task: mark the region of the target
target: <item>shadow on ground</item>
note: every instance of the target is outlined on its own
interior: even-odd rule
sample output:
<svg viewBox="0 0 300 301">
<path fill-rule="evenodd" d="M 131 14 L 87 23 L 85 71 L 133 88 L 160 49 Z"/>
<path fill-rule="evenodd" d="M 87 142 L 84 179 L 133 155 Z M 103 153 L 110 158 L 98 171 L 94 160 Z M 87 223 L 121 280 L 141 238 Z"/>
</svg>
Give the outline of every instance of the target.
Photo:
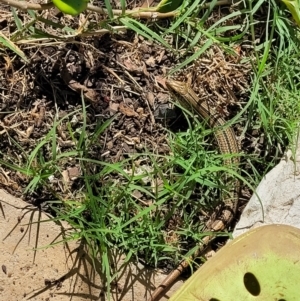
<svg viewBox="0 0 300 301">
<path fill-rule="evenodd" d="M 48 222 L 49 218 L 35 207 L 31 206 L 19 199 L 7 194 L 4 190 L 0 190 L 0 199 L 2 206 L 2 217 L 0 221 L 0 235 L 1 239 L 0 256 L 2 268 L 0 275 L 0 289 L 2 300 L 63 300 L 107 300 L 108 287 L 102 280 L 101 274 L 102 266 L 100 262 L 92 260 L 86 250 L 85 246 L 74 240 L 64 244 L 59 243 L 47 248 L 50 244 L 61 240 L 61 227 L 53 222 Z M 137 300 L 145 300 L 158 284 L 164 279 L 165 275 L 154 270 L 150 270 L 139 264 L 130 263 L 123 267 L 125 255 L 116 255 L 113 261 L 115 270 L 119 270 L 118 276 L 110 286 L 112 300 L 124 301 Z M 169 295 L 182 284 L 179 280 L 162 300 L 167 300 Z M 69 225 L 64 225 L 65 229 Z"/>
</svg>

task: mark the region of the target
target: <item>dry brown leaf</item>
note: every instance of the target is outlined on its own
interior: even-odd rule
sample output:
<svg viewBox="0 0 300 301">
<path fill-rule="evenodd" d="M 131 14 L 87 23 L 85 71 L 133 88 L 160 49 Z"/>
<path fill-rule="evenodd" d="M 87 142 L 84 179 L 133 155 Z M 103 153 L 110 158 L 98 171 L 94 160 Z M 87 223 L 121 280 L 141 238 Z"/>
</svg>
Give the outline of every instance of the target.
<svg viewBox="0 0 300 301">
<path fill-rule="evenodd" d="M 132 60 L 127 59 L 126 61 L 125 59 L 123 63 L 127 70 L 127 71 L 134 72 L 140 72 L 141 70 L 142 69 L 131 61 Z"/>
<path fill-rule="evenodd" d="M 156 59 L 158 63 L 162 63 L 161 62 L 165 54 L 165 50 L 162 50 L 159 55 Z"/>
<path fill-rule="evenodd" d="M 154 93 L 150 92 L 147 92 L 147 95 L 146 95 L 148 103 L 149 103 L 151 107 L 154 107 L 154 102 L 155 98 Z"/>
<path fill-rule="evenodd" d="M 81 173 L 78 167 L 76 165 L 75 167 L 71 167 L 67 169 L 68 173 L 70 179 L 73 180 L 77 179 L 81 174 Z"/>
<path fill-rule="evenodd" d="M 63 80 L 72 90 L 77 92 L 80 93 L 83 91 L 84 97 L 88 100 L 93 103 L 95 103 L 97 100 L 98 93 L 91 89 L 86 87 L 86 86 L 81 84 L 73 79 L 72 78 L 69 72 L 66 67 L 67 66 L 64 66 L 61 71 L 60 74 Z"/>
<path fill-rule="evenodd" d="M 7 71 L 11 69 L 12 65 L 12 63 L 9 57 L 7 56 L 3 56 L 4 59 L 6 63 L 5 64 L 5 71 Z"/>
<path fill-rule="evenodd" d="M 168 93 L 160 92 L 156 95 L 156 96 L 159 101 L 159 103 L 169 103 L 169 95 Z"/>
<path fill-rule="evenodd" d="M 148 77 L 150 76 L 150 75 L 147 69 L 147 67 L 145 63 L 143 62 L 142 61 L 143 68 L 142 66 L 143 74 Z"/>
<path fill-rule="evenodd" d="M 118 111 L 119 107 L 119 103 L 109 102 L 109 110 L 113 113 L 119 112 Z"/>
<path fill-rule="evenodd" d="M 167 90 L 166 83 L 165 84 L 166 80 L 166 79 L 165 77 L 157 76 L 155 78 L 156 82 L 160 84 L 161 86 Z"/>
<path fill-rule="evenodd" d="M 67 170 L 63 170 L 65 171 L 62 171 L 62 176 L 65 183 L 69 183 L 70 181 L 69 174 Z"/>
<path fill-rule="evenodd" d="M 145 62 L 147 65 L 151 67 L 155 67 L 156 63 L 155 65 L 155 60 L 152 56 L 148 58 Z"/>
<path fill-rule="evenodd" d="M 34 125 L 32 125 L 28 127 L 26 131 L 26 135 L 28 139 L 31 135 L 34 129 Z"/>
<path fill-rule="evenodd" d="M 133 109 L 129 107 L 123 102 L 121 103 L 120 103 L 119 107 L 119 111 L 125 115 L 129 117 L 138 117 L 139 115 L 138 113 L 133 110 Z"/>
<path fill-rule="evenodd" d="M 136 109 L 136 111 L 139 115 L 143 115 L 144 113 L 144 108 L 140 107 Z"/>
</svg>

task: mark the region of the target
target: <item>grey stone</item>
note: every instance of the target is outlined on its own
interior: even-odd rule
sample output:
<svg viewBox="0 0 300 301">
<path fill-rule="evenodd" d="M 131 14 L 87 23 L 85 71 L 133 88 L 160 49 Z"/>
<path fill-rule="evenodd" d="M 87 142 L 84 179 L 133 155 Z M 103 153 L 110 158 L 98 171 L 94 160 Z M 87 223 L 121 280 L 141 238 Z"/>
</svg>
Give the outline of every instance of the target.
<svg viewBox="0 0 300 301">
<path fill-rule="evenodd" d="M 295 151 L 288 150 L 278 165 L 271 170 L 262 180 L 258 187 L 245 208 L 239 221 L 235 228 L 233 235 L 235 237 L 247 231 L 251 228 L 267 224 L 285 224 L 300 228 L 300 142 L 298 138 L 296 145 Z"/>
</svg>

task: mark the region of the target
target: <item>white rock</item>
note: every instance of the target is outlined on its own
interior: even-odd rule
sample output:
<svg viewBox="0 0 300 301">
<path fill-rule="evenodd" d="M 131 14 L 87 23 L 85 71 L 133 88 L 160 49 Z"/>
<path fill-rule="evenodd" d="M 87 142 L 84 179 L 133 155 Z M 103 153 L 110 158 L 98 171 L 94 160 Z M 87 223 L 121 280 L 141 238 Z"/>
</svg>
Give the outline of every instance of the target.
<svg viewBox="0 0 300 301">
<path fill-rule="evenodd" d="M 294 226 L 300 228 L 300 143 L 298 138 L 296 152 L 294 153 L 289 149 L 286 154 L 279 164 L 268 173 L 263 179 L 256 190 L 256 194 L 254 194 L 245 208 L 239 221 L 235 228 L 233 235 L 235 237 L 247 231 L 251 228 L 267 224 L 284 224 Z"/>
</svg>

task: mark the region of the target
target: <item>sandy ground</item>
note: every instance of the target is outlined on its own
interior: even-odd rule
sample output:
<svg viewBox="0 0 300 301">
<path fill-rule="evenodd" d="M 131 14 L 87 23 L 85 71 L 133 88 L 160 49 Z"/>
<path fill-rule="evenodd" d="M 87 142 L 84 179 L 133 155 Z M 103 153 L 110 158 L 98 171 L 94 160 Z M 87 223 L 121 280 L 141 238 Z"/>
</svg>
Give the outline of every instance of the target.
<svg viewBox="0 0 300 301">
<path fill-rule="evenodd" d="M 93 269 L 91 259 L 80 244 L 73 241 L 67 244 L 60 244 L 47 248 L 43 248 L 52 242 L 60 240 L 61 227 L 52 222 L 35 223 L 39 221 L 45 221 L 48 217 L 23 201 L 8 194 L 0 189 L 0 197 L 2 208 L 0 223 L 0 234 L 1 240 L 0 255 L 2 270 L 0 274 L 0 290 L 1 300 L 12 300 L 16 301 L 27 300 L 63 301 L 68 300 L 78 301 L 83 300 L 107 300 L 106 295 L 107 288 L 101 281 L 101 263 L 96 261 Z M 150 292 L 167 276 L 157 271 L 150 271 L 141 265 L 129 264 L 111 287 L 112 295 L 112 300 L 128 301 L 133 300 L 146 300 Z M 179 280 L 162 300 L 166 300 L 183 283 Z M 116 260 L 117 266 L 121 266 L 123 256 L 119 256 Z"/>
</svg>

